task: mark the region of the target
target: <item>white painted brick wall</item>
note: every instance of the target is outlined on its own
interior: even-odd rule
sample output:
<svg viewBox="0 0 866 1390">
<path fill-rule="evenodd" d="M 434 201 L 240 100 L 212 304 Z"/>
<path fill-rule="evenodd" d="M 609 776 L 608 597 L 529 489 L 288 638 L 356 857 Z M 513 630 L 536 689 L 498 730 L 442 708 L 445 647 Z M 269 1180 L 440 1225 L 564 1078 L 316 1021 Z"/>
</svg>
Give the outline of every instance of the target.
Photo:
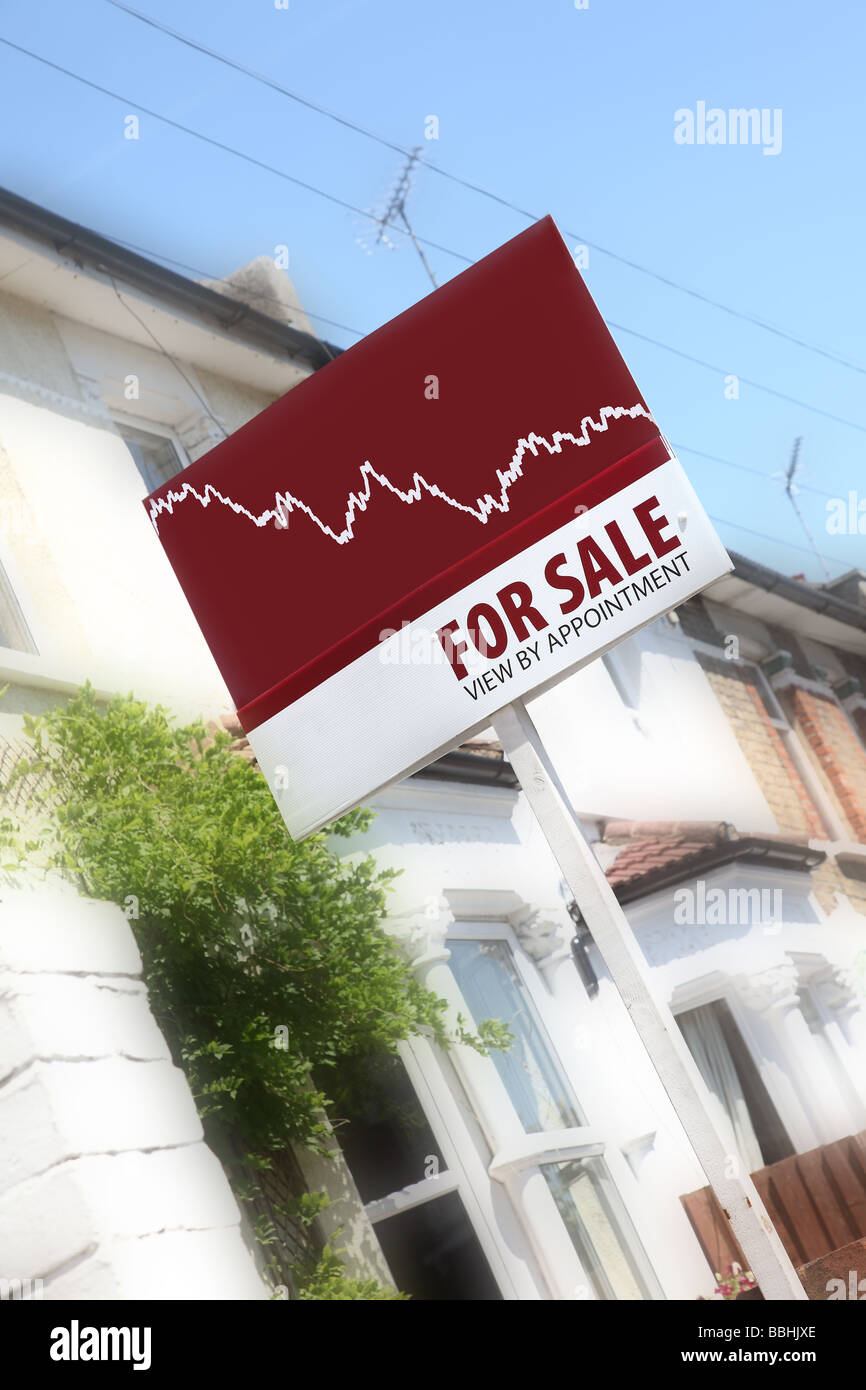
<svg viewBox="0 0 866 1390">
<path fill-rule="evenodd" d="M 173 1066 L 164 1040 L 149 1010 L 137 947 L 128 921 L 117 906 L 81 899 L 68 890 L 46 887 L 3 890 L 0 905 L 0 1279 L 40 1279 L 47 1299 L 257 1299 L 269 1296 L 241 1236 L 239 1209 L 218 1161 L 203 1142 L 201 1125 L 184 1075 Z"/>
</svg>

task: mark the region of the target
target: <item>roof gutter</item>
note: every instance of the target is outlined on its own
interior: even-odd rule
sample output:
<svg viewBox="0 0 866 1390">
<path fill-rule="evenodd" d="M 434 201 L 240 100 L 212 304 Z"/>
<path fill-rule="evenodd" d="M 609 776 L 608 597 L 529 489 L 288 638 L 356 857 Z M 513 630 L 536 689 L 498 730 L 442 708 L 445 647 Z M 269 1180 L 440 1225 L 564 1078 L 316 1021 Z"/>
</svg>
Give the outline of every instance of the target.
<svg viewBox="0 0 866 1390">
<path fill-rule="evenodd" d="M 70 257 L 83 267 L 122 279 L 125 283 L 176 305 L 181 305 L 275 356 L 304 364 L 314 370 L 324 366 L 343 350 L 312 335 L 279 322 L 258 310 L 176 273 L 76 223 L 67 220 L 0 187 L 0 222 L 53 248 L 58 254 Z"/>
<path fill-rule="evenodd" d="M 663 889 L 694 878 L 705 872 L 742 860 L 754 866 L 797 872 L 808 872 L 822 863 L 827 857 L 825 852 L 802 845 L 754 836 L 721 842 L 705 851 L 668 866 L 663 866 L 635 880 L 613 886 L 619 902 L 623 905 L 645 898 Z"/>
<path fill-rule="evenodd" d="M 502 757 L 492 757 L 455 750 L 415 773 L 413 777 L 422 779 L 426 778 L 452 782 L 459 782 L 476 785 L 497 785 L 513 789 L 519 788 L 519 781 L 510 763 Z"/>
<path fill-rule="evenodd" d="M 848 601 L 827 593 L 823 588 L 811 586 L 783 575 L 755 561 L 734 552 L 729 552 L 734 563 L 733 577 L 830 618 L 861 631 L 866 631 L 866 612 Z"/>
</svg>

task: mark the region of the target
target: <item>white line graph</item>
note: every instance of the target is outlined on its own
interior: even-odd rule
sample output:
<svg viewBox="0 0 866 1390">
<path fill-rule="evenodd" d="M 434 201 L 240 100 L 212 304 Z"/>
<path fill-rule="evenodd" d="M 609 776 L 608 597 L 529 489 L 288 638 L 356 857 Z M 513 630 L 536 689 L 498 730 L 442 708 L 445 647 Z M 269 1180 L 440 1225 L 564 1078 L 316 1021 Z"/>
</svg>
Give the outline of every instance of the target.
<svg viewBox="0 0 866 1390">
<path fill-rule="evenodd" d="M 204 508 L 216 501 L 261 528 L 273 522 L 280 527 L 288 527 L 291 513 L 297 511 L 307 516 L 323 534 L 339 545 L 347 544 L 354 538 L 356 516 L 365 512 L 372 497 L 372 481 L 408 505 L 419 502 L 425 493 L 485 524 L 494 510 L 504 515 L 509 509 L 508 493 L 523 473 L 523 460 L 527 453 L 537 459 L 541 447 L 551 455 L 561 453 L 563 441 L 582 448 L 591 444 L 594 434 L 607 432 L 609 421 L 640 416 L 655 424 L 653 416 L 641 403 L 631 406 L 602 406 L 597 420 L 590 416 L 582 417 L 578 434 L 556 430 L 550 439 L 533 432 L 519 439 L 508 468 L 496 470 L 499 486 L 498 497 L 487 493 L 471 505 L 454 498 L 415 471 L 411 487 L 404 491 L 375 469 L 368 459 L 359 467 L 362 483 L 361 489 L 348 495 L 343 531 L 336 531 L 316 515 L 310 506 L 288 491 L 275 494 L 274 505 L 257 515 L 208 483 L 201 492 L 187 481 L 177 490 L 170 487 L 166 494 L 151 501 L 150 518 L 158 534 L 161 513 L 173 514 L 176 506 L 192 498 Z"/>
</svg>

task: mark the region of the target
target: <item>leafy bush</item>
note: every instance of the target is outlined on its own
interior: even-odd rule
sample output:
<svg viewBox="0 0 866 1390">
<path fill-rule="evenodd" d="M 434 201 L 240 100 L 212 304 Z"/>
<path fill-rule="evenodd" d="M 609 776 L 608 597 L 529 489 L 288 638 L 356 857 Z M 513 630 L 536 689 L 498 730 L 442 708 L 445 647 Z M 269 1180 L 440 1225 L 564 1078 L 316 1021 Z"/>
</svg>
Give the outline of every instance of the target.
<svg viewBox="0 0 866 1390">
<path fill-rule="evenodd" d="M 89 685 L 67 704 L 24 724 L 33 752 L 15 771 L 35 785 L 46 821 L 39 848 L 44 865 L 75 877 L 86 894 L 123 905 L 140 947 L 151 1004 L 176 1061 L 186 1072 L 211 1144 L 224 1155 L 228 1134 L 240 1135 L 255 1154 L 279 1152 L 290 1138 L 322 1149 L 325 1131 L 320 1114 L 328 1098 L 309 1079 L 313 1065 L 320 1080 L 347 1058 L 386 1048 L 420 1028 L 446 1042 L 442 1021 L 444 1002 L 418 984 L 381 928 L 390 877 L 369 856 L 348 864 L 334 853 L 324 832 L 297 844 L 290 840 L 263 776 L 232 748 L 232 737 L 198 722 L 177 728 L 163 708 L 120 696 L 101 707 Z M 329 832 L 345 838 L 367 826 L 371 814 L 358 811 L 334 823 Z"/>
<path fill-rule="evenodd" d="M 0 851 L 5 869 L 26 860 L 75 879 L 85 894 L 122 905 L 137 939 L 152 1008 L 176 1062 L 186 1073 L 210 1145 L 221 1158 L 240 1202 L 255 1202 L 257 1177 L 292 1140 L 329 1154 L 334 1142 L 321 1114 L 329 1105 L 328 1089 L 345 1094 L 348 1079 L 363 1076 L 364 1058 L 394 1052 L 398 1041 L 419 1030 L 447 1045 L 442 1000 L 420 985 L 381 928 L 392 873 L 380 871 L 370 855 L 348 864 L 329 847 L 329 836 L 349 837 L 367 827 L 372 813 L 356 811 L 298 845 L 290 840 L 265 780 L 235 748 L 230 735 L 200 721 L 177 727 L 164 708 L 121 696 L 101 706 L 88 684 L 67 704 L 24 722 L 32 753 L 19 761 L 5 787 L 27 811 L 27 839 L 7 808 L 0 819 Z M 301 1300 L 396 1300 L 404 1297 L 374 1280 L 348 1279 L 337 1251 L 327 1247 L 295 1274 Z M 273 1285 L 284 1287 L 276 1227 L 262 1213 L 250 1219 Z M 511 1036 L 503 1024 L 487 1019 L 473 1033 L 459 1017 L 455 1039 L 480 1051 L 509 1045 Z M 323 1194 L 305 1194 L 280 1211 L 309 1227 L 326 1201 Z"/>
<path fill-rule="evenodd" d="M 306 1271 L 299 1272 L 299 1299 L 307 1301 L 405 1301 L 409 1296 L 389 1288 L 374 1280 L 361 1280 L 347 1277 L 338 1254 L 326 1246 L 317 1261 Z"/>
</svg>

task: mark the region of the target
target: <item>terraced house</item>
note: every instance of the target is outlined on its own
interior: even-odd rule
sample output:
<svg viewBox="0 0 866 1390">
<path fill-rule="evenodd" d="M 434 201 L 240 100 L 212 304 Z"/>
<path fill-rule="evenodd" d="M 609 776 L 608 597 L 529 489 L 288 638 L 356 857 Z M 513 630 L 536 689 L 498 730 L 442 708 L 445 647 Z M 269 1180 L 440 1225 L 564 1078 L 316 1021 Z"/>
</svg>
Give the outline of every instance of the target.
<svg viewBox="0 0 866 1390">
<path fill-rule="evenodd" d="M 828 585 L 806 584 L 737 555 L 732 575 L 532 702 L 533 719 L 556 757 L 564 788 L 629 919 L 655 991 L 675 1012 L 708 1105 L 728 1140 L 730 1162 L 752 1172 L 796 1266 L 807 1266 L 866 1236 L 866 1012 L 866 577 L 857 570 Z M 383 929 L 459 1020 L 503 1019 L 515 1041 L 490 1055 L 416 1036 L 370 1078 L 366 1096 L 339 1131 L 344 1159 L 330 1180 L 311 1157 L 291 1150 L 262 1200 L 330 1183 L 355 1272 L 389 1280 L 418 1299 L 580 1300 L 689 1299 L 712 1293 L 715 1272 L 737 1257 L 678 1121 L 493 735 L 481 737 L 376 797 L 373 826 L 347 848 L 401 871 Z M 139 504 L 142 496 L 329 360 L 286 277 L 265 258 L 220 285 L 191 280 L 7 194 L 0 194 L 0 676 L 0 736 L 8 759 L 19 743 L 22 713 L 48 708 L 89 678 L 103 695 L 132 688 L 178 712 L 232 721 L 228 696 Z M 202 1144 L 191 1100 L 147 1010 L 127 924 L 117 908 L 30 893 L 3 898 L 0 943 L 10 1049 L 0 1151 L 0 1227 L 17 1262 L 0 1276 L 45 1281 L 44 1297 L 265 1297 L 220 1167 Z M 40 988 L 75 992 L 101 1018 L 106 977 L 127 982 L 103 1037 L 51 1037 Z M 113 1205 L 97 1177 L 106 1154 L 125 1155 Z M 145 1062 L 149 1089 L 134 1115 L 120 1102 Z M 52 1135 L 48 1152 L 34 1156 L 27 1125 Z"/>
<path fill-rule="evenodd" d="M 865 754 L 862 730 L 866 584 L 858 573 L 821 587 L 796 582 L 737 555 L 734 574 L 532 703 L 533 719 L 558 757 L 566 791 L 630 920 L 657 993 L 671 1006 L 708 1090 L 708 1104 L 730 1141 L 730 1161 L 751 1171 L 798 1268 L 863 1236 L 866 1032 L 862 1007 L 866 855 L 863 829 Z M 359 1179 L 386 1253 L 403 1222 L 411 1250 L 454 1243 L 431 1231 L 459 1218 L 467 1251 L 481 1245 L 503 1297 L 687 1298 L 705 1290 L 705 1272 L 741 1259 L 628 1022 L 624 1008 L 493 743 L 477 742 L 377 798 L 380 813 L 369 840 L 381 857 L 405 870 L 399 888 L 404 915 L 392 925 L 426 977 L 464 1013 L 505 1017 L 519 1038 L 510 1052 L 494 1059 L 437 1055 L 421 1041 L 407 1048 L 406 1069 L 463 1210 L 445 1202 L 442 1173 L 406 1184 L 404 1169 Z"/>
</svg>

